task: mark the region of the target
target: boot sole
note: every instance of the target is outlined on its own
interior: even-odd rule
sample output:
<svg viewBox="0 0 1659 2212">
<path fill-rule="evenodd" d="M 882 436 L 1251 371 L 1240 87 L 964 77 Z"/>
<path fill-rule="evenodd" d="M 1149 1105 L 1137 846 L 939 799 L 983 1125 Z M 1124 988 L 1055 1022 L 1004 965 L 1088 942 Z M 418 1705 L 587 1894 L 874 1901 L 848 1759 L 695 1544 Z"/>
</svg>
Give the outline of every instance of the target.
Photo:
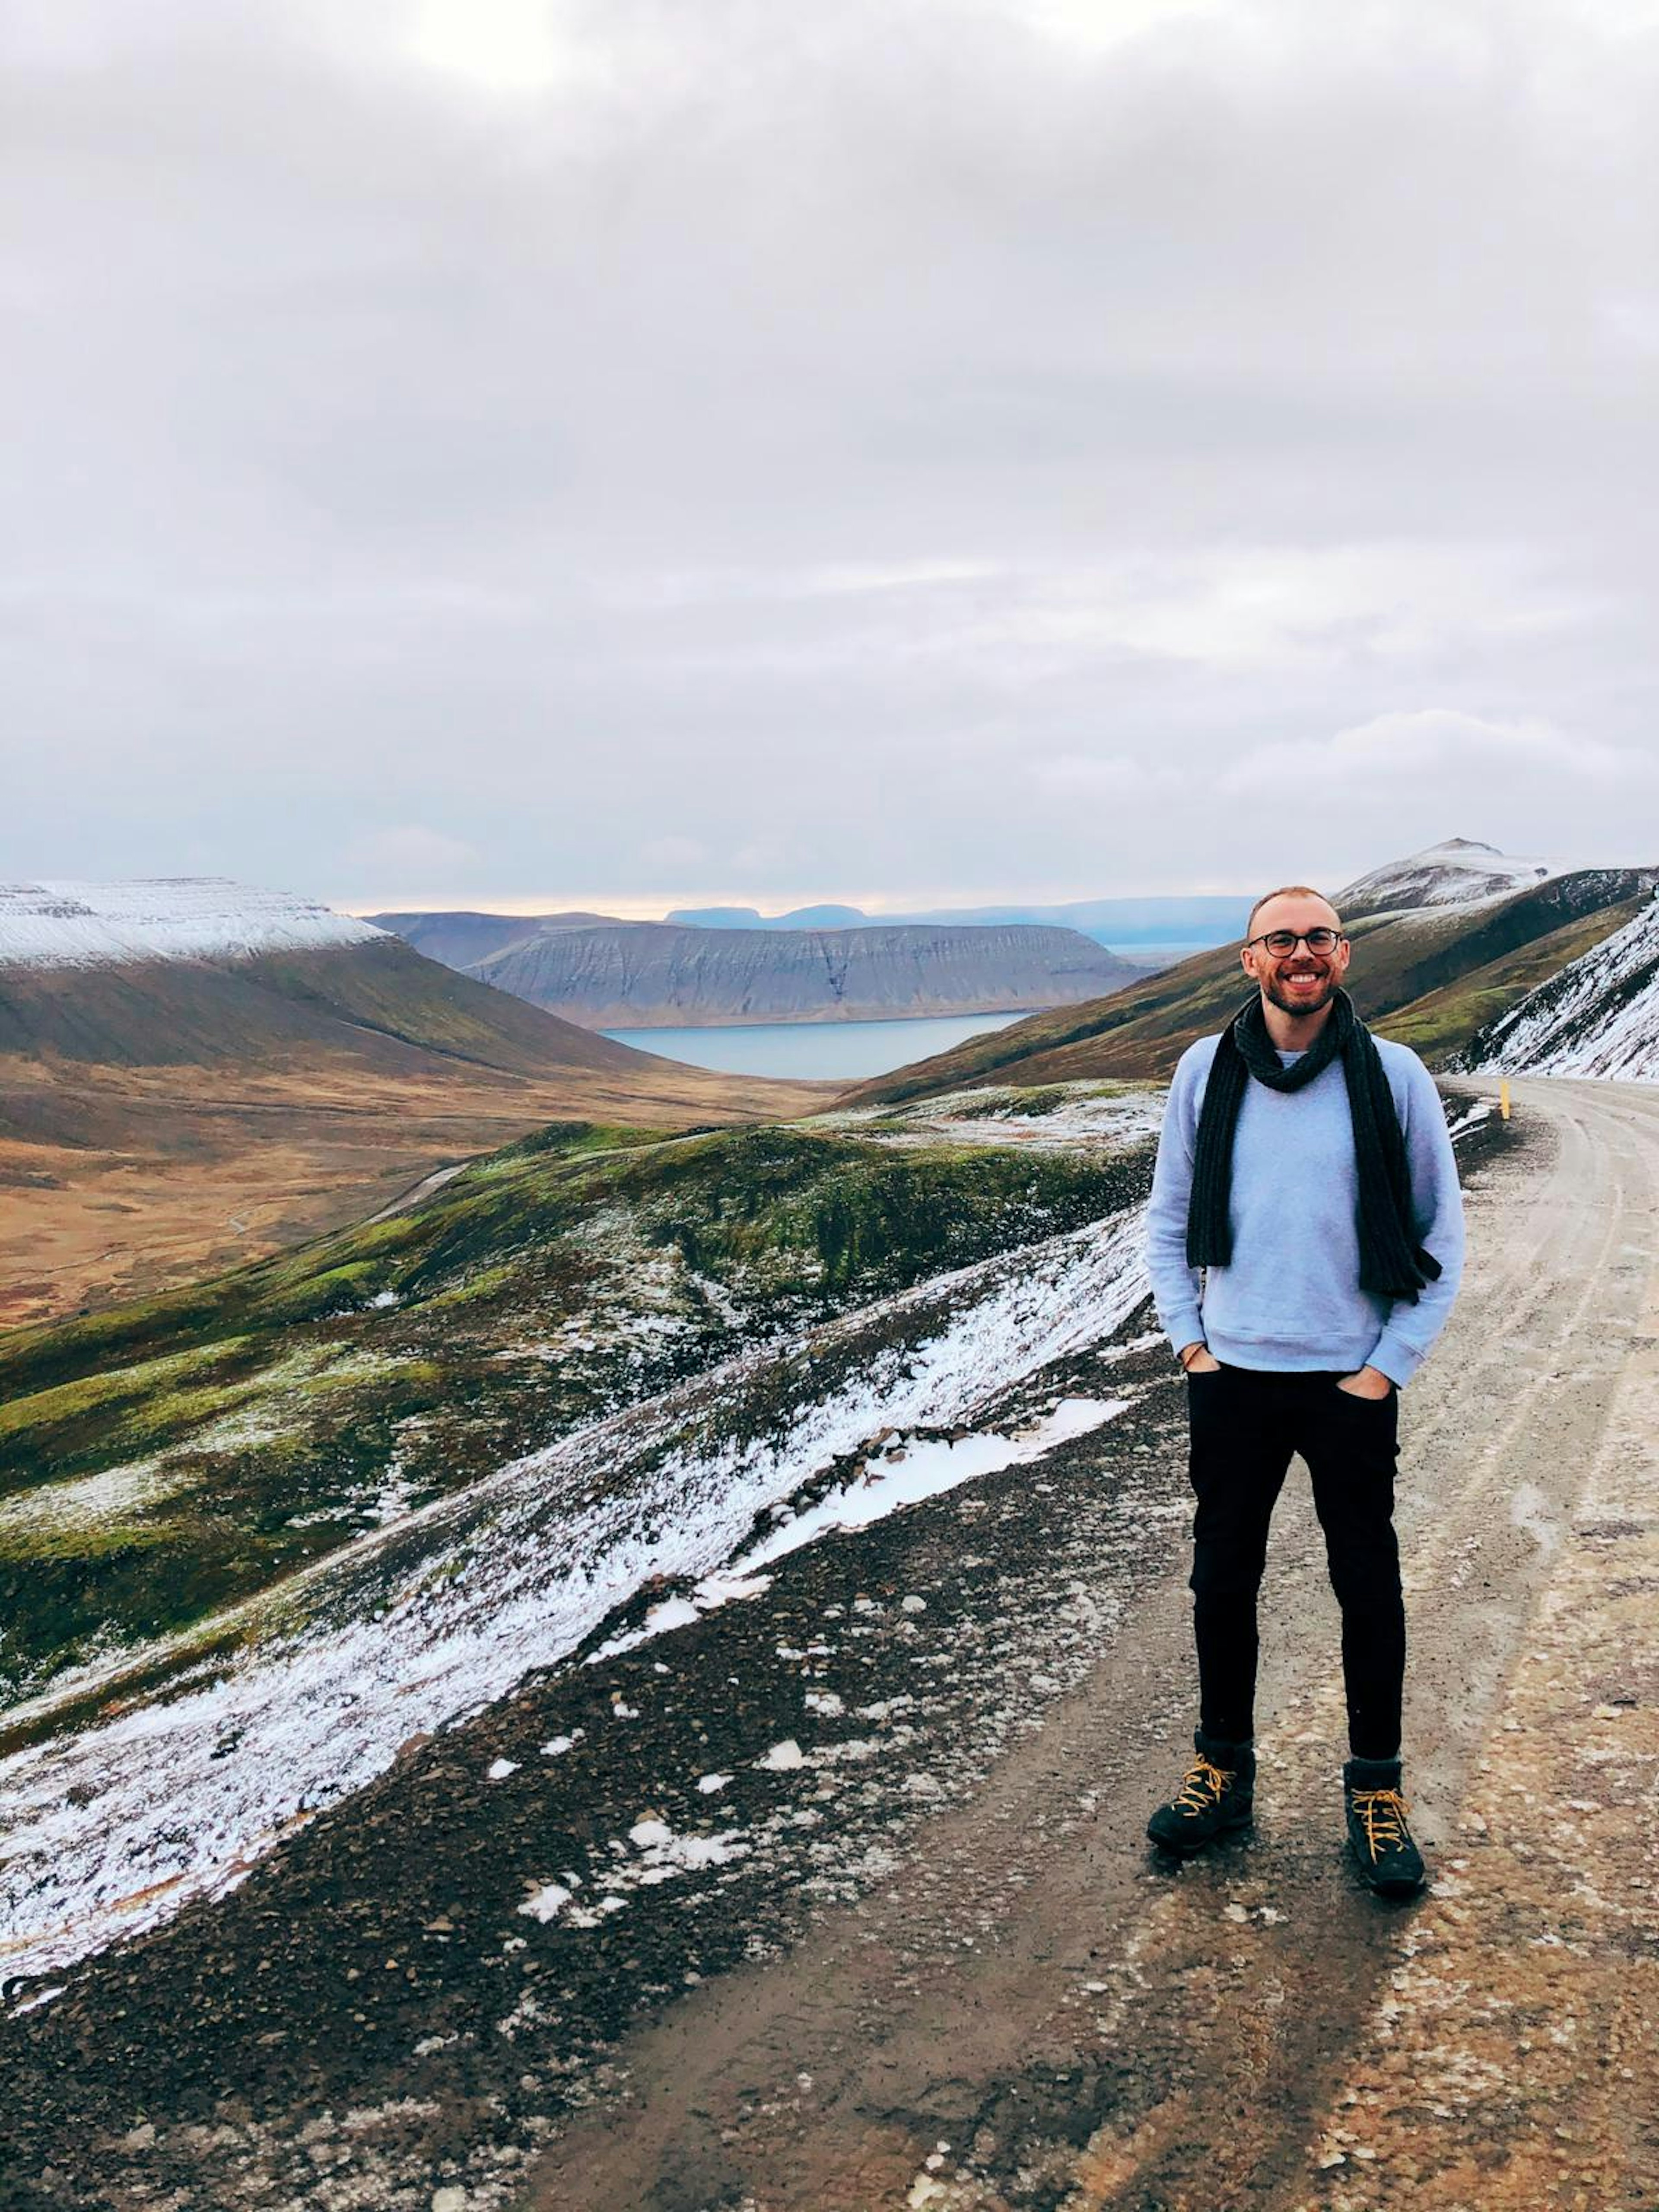
<svg viewBox="0 0 1659 2212">
<path fill-rule="evenodd" d="M 1374 1894 L 1390 1899 L 1403 1899 L 1420 1894 L 1426 1886 L 1426 1876 L 1416 1879 L 1375 1880 L 1366 1875 L 1361 1868 L 1360 1877 L 1365 1887 Z"/>
<path fill-rule="evenodd" d="M 1413 1877 L 1402 1876 L 1377 1878 L 1367 1867 L 1358 1851 L 1349 1844 L 1348 1857 L 1360 1882 L 1374 1894 L 1392 1899 L 1399 1899 L 1418 1895 L 1426 1887 L 1428 1877 L 1426 1868 L 1422 1875 Z"/>
<path fill-rule="evenodd" d="M 1184 1858 L 1196 1855 L 1224 1836 L 1249 1826 L 1253 1820 L 1253 1804 L 1246 1803 L 1230 1817 L 1220 1823 L 1207 1834 L 1190 1840 L 1174 1841 L 1161 1835 L 1149 1824 L 1146 1832 L 1149 1840 L 1160 1850 L 1176 1856 Z"/>
</svg>

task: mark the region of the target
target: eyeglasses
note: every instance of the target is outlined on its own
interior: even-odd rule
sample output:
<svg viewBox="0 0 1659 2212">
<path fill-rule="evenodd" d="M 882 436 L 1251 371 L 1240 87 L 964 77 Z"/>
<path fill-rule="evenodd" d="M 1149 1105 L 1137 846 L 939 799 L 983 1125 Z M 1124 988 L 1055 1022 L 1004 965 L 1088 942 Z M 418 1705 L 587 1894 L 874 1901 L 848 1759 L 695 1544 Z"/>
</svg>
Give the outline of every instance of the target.
<svg viewBox="0 0 1659 2212">
<path fill-rule="evenodd" d="M 1305 944 L 1310 953 L 1318 956 L 1328 955 L 1341 939 L 1341 932 L 1322 925 L 1303 933 L 1285 929 L 1276 929 L 1246 941 L 1247 946 L 1261 944 L 1275 957 L 1282 957 L 1293 951 L 1298 943 Z"/>
</svg>

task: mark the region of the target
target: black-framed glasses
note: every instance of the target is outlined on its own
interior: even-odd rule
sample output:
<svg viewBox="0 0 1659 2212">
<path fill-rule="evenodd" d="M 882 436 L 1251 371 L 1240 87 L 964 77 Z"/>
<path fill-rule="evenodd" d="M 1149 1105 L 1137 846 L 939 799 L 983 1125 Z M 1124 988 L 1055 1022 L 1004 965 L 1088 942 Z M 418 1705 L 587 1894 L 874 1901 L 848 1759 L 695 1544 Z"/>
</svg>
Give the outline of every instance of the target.
<svg viewBox="0 0 1659 2212">
<path fill-rule="evenodd" d="M 1246 941 L 1246 946 L 1262 944 L 1277 957 L 1293 952 L 1298 943 L 1304 944 L 1310 953 L 1318 956 L 1329 955 L 1341 939 L 1341 932 L 1322 925 L 1301 933 L 1286 929 L 1276 929 Z"/>
</svg>

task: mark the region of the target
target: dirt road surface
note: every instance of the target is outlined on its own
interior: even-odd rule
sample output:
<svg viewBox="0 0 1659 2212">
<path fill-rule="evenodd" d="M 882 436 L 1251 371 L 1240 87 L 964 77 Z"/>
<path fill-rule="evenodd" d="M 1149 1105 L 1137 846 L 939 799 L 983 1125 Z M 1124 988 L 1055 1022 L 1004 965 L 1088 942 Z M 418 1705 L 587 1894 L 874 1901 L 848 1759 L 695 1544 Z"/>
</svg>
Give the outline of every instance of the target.
<svg viewBox="0 0 1659 2212">
<path fill-rule="evenodd" d="M 600 1666 L 565 1671 L 412 1753 L 373 1789 L 290 1840 L 230 1896 L 76 1972 L 63 1996 L 0 2024 L 9 2207 L 440 2212 L 1652 2212 L 1659 2204 L 1659 1089 L 1518 1083 L 1515 1146 L 1474 1179 L 1470 1278 L 1446 1338 L 1403 1405 L 1399 1518 L 1408 1583 L 1407 1783 L 1435 1880 L 1420 1900 L 1383 1905 L 1355 1881 L 1341 1849 L 1339 1626 L 1305 1484 L 1286 1486 L 1264 1590 L 1257 1824 L 1209 1856 L 1171 1869 L 1143 1841 L 1145 1817 L 1181 1770 L 1193 1715 L 1180 1385 L 1156 1350 L 1066 1387 L 1129 1389 L 1133 1409 L 1094 1438 L 785 1561 L 769 1592 Z M 540 1920 L 521 1900 L 557 1878 L 580 1901 L 619 1881 L 615 1911 Z M 658 1831 L 741 1838 L 696 1872 L 640 1839 Z M 800 1761 L 758 1755 L 787 1737 Z"/>
</svg>

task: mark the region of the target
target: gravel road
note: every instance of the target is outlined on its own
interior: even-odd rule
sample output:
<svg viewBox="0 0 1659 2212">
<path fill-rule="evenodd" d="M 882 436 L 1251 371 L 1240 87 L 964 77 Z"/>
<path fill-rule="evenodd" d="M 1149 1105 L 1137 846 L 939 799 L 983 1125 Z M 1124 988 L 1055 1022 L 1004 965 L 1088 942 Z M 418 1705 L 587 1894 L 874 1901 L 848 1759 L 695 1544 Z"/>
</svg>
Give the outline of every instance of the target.
<svg viewBox="0 0 1659 2212">
<path fill-rule="evenodd" d="M 1653 1595 L 1659 1589 L 1659 1092 L 1626 1085 L 1517 1084 L 1529 1174 L 1504 1176 L 1474 1202 L 1471 1280 L 1444 1343 L 1407 1400 L 1400 1513 L 1412 1635 L 1408 1775 L 1437 1877 L 1424 1901 L 1382 1906 L 1348 1875 L 1338 1848 L 1342 1701 L 1331 1604 L 1305 1487 L 1286 1498 L 1264 1598 L 1263 1769 L 1254 1838 L 1170 1876 L 1150 1868 L 1139 1832 L 1171 1768 L 1143 1717 L 1186 1673 L 1184 1613 L 1165 1583 L 1148 1588 L 1103 1664 L 929 1841 L 927 1880 L 907 1880 L 784 1964 L 701 1991 L 628 2053 L 636 2106 L 593 2116 L 545 2154 L 524 2204 L 605 2212 L 742 2203 L 763 2212 L 872 2207 L 1261 2208 L 1650 2208 L 1659 2203 L 1659 1911 L 1655 1880 L 1659 1674 Z M 994 1936 L 965 1951 L 951 1933 L 967 1894 L 997 1899 Z M 1096 1817 L 1061 1836 L 1061 1814 L 1086 1782 Z"/>
<path fill-rule="evenodd" d="M 1413 2207 L 1651 2212 L 1659 2203 L 1659 1920 L 1653 1835 L 1659 1760 L 1659 1090 L 1517 1083 L 1515 1142 L 1473 1177 L 1471 1276 L 1449 1333 L 1403 1407 L 1400 1522 L 1408 1578 L 1407 1778 L 1436 1882 L 1422 1900 L 1384 1905 L 1358 1887 L 1341 1852 L 1338 1626 L 1305 1486 L 1286 1487 L 1265 1588 L 1258 1820 L 1253 1832 L 1178 1870 L 1156 1861 L 1140 1832 L 1183 1759 L 1191 1699 L 1180 1386 L 1155 1351 L 1070 1363 L 1046 1388 L 1130 1395 L 1132 1410 L 1092 1437 L 786 1561 L 769 1592 L 599 1666 L 567 1669 L 431 1742 L 271 1856 L 232 1895 L 82 1969 L 52 2003 L 0 2023 L 8 2206 L 492 2212 L 967 2212 Z M 569 1897 L 545 1922 L 525 1905 L 556 1883 Z"/>
</svg>

